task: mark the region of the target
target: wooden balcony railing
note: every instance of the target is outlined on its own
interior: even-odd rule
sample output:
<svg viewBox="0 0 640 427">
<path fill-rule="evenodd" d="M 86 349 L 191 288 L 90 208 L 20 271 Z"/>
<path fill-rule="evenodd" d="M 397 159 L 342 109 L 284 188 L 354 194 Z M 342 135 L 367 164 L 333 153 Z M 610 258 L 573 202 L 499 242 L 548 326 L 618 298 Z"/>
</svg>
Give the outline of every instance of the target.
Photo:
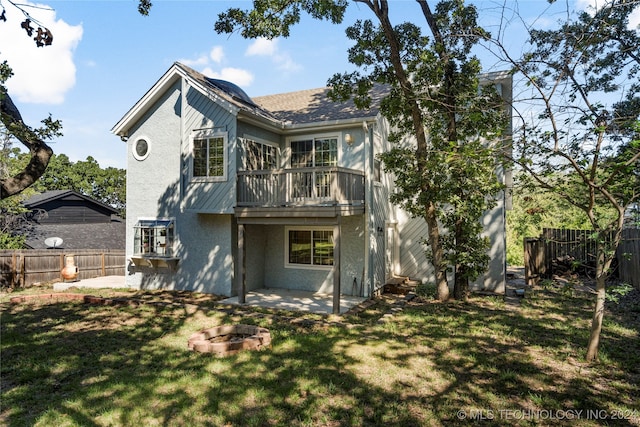
<svg viewBox="0 0 640 427">
<path fill-rule="evenodd" d="M 303 168 L 278 170 L 241 171 L 237 172 L 237 206 L 242 207 L 269 207 L 292 206 L 321 205 L 362 205 L 364 201 L 364 174 L 360 171 L 337 167 L 318 167 L 316 168 Z"/>
</svg>

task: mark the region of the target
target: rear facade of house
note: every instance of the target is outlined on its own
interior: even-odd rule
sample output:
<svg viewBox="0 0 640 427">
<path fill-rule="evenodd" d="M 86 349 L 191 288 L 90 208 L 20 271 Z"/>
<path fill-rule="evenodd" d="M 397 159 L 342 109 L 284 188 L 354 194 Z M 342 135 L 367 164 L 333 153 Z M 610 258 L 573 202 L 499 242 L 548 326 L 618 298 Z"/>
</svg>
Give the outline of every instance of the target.
<svg viewBox="0 0 640 427">
<path fill-rule="evenodd" d="M 277 288 L 368 297 L 380 289 L 388 278 L 401 274 L 424 282 L 433 278 L 422 244 L 427 231 L 423 220 L 411 218 L 388 201 L 394 186 L 391 177 L 384 173 L 375 155 L 389 148 L 387 128 L 376 107 L 366 111 L 357 110 L 351 102 L 333 103 L 326 98 L 327 88 L 323 88 L 251 99 L 234 84 L 209 78 L 176 62 L 111 130 L 127 143 L 127 284 L 136 288 L 189 290 L 231 296 L 262 288 Z M 505 196 L 501 195 L 499 204 L 482 219 L 492 243 L 490 270 L 473 285 L 475 289 L 503 292 L 505 264 Z M 510 96 L 510 79 L 496 80 L 505 96 Z M 378 101 L 386 94 L 382 88 L 374 89 L 374 101 Z"/>
</svg>

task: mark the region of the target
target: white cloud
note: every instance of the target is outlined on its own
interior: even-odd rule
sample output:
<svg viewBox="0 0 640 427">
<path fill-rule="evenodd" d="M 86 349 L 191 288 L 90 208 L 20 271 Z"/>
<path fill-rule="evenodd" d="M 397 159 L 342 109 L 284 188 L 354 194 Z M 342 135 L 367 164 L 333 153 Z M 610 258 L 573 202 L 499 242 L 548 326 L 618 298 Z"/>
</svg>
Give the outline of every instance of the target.
<svg viewBox="0 0 640 427">
<path fill-rule="evenodd" d="M 225 67 L 218 71 L 214 65 L 222 64 L 226 58 L 223 47 L 219 45 L 212 47 L 208 54 L 204 54 L 194 59 L 180 59 L 179 62 L 199 70 L 203 74 L 209 77 L 228 81 L 232 82 L 241 87 L 250 86 L 254 79 L 253 74 L 247 70 L 239 68 L 229 67 Z"/>
<path fill-rule="evenodd" d="M 207 54 L 202 54 L 194 59 L 183 58 L 177 61 L 181 63 L 190 67 L 196 68 L 200 67 L 200 68 L 209 66 L 212 61 L 215 63 L 221 63 L 224 58 L 224 51 L 223 47 L 218 45 L 211 48 L 210 52 Z"/>
<path fill-rule="evenodd" d="M 224 57 L 223 47 L 221 46 L 214 46 L 211 50 L 209 55 L 210 59 L 216 63 L 221 63 L 221 62 Z"/>
<path fill-rule="evenodd" d="M 277 52 L 278 48 L 278 40 L 276 39 L 257 38 L 251 45 L 247 48 L 246 53 L 247 56 L 273 56 Z"/>
<path fill-rule="evenodd" d="M 73 60 L 73 54 L 83 35 L 82 25 L 73 26 L 56 17 L 56 12 L 41 4 L 36 8 L 29 8 L 30 15 L 51 31 L 53 35 L 53 42 L 51 46 L 37 47 L 32 35 L 28 36 L 25 30 L 20 26 L 24 19 L 23 13 L 11 4 L 5 4 L 7 22 L 0 22 L 0 51 L 1 59 L 6 59 L 15 73 L 7 82 L 6 85 L 12 97 L 17 100 L 25 103 L 58 104 L 63 103 L 66 92 L 74 86 L 76 81 L 76 67 Z M 37 30 L 38 25 L 32 22 L 32 27 Z M 22 2 L 27 5 L 33 5 L 32 3 Z"/>
<path fill-rule="evenodd" d="M 189 67 L 194 67 L 205 66 L 209 64 L 209 57 L 206 55 L 202 55 L 195 59 L 185 59 L 187 58 L 180 59 L 177 61 Z"/>
<path fill-rule="evenodd" d="M 291 72 L 301 70 L 302 66 L 294 61 L 289 55 L 288 53 L 282 53 L 274 56 L 274 61 L 278 69 L 285 71 Z"/>
<path fill-rule="evenodd" d="M 629 17 L 629 27 L 635 29 L 640 30 L 640 7 L 637 7 L 632 13 Z"/>
<path fill-rule="evenodd" d="M 576 0 L 576 7 L 580 10 L 585 10 L 590 13 L 592 13 L 599 8 L 605 6 L 606 4 L 610 4 L 611 0 Z M 636 6 L 635 10 L 629 15 L 628 29 L 636 29 L 640 30 L 640 7 Z"/>
<path fill-rule="evenodd" d="M 237 68 L 227 67 L 218 72 L 213 70 L 209 68 L 206 68 L 201 72 L 205 75 L 212 78 L 219 79 L 231 82 L 241 87 L 250 86 L 254 79 L 253 74 L 246 70 Z"/>
<path fill-rule="evenodd" d="M 296 71 L 303 68 L 292 59 L 288 52 L 284 52 L 279 49 L 277 38 L 271 40 L 264 38 L 258 38 L 248 47 L 245 53 L 246 56 L 265 56 L 270 57 L 278 69 L 284 71 Z"/>
</svg>

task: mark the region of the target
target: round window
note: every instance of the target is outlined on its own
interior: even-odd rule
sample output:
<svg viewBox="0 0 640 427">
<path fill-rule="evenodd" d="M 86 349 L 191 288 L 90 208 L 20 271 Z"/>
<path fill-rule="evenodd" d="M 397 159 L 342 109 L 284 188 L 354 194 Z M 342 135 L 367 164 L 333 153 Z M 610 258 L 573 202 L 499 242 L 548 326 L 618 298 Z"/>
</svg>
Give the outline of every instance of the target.
<svg viewBox="0 0 640 427">
<path fill-rule="evenodd" d="M 139 138 L 134 144 L 132 148 L 133 153 L 134 157 L 138 160 L 144 160 L 148 156 L 150 149 L 150 145 L 146 138 Z"/>
</svg>

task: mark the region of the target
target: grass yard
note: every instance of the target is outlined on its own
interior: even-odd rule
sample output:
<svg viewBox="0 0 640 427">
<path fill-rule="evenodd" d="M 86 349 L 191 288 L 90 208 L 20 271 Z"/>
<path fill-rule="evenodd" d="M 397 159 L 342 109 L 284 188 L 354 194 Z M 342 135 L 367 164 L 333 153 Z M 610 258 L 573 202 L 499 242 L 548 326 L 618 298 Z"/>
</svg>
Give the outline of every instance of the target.
<svg viewBox="0 0 640 427">
<path fill-rule="evenodd" d="M 590 365 L 583 362 L 590 324 L 592 297 L 556 288 L 532 292 L 517 309 L 507 306 L 500 297 L 473 297 L 469 302 L 444 304 L 420 300 L 412 302 L 383 324 L 377 320 L 389 309 L 390 300 L 382 299 L 358 315 L 340 318 L 245 309 L 235 311 L 216 306 L 212 298 L 199 294 L 155 292 L 125 294 L 130 298 L 144 299 L 150 303 L 112 306 L 86 304 L 76 301 L 35 300 L 19 304 L 7 302 L 15 293 L 1 295 L 1 369 L 0 424 L 10 426 L 436 426 L 466 423 L 501 425 L 640 425 L 640 308 L 638 298 L 607 309 L 601 345 L 601 362 Z M 187 351 L 188 336 L 203 328 L 236 323 L 257 324 L 271 329 L 272 349 L 220 358 Z M 113 295 L 113 291 L 91 291 L 91 295 Z M 176 300 L 181 304 L 152 304 Z"/>
</svg>

